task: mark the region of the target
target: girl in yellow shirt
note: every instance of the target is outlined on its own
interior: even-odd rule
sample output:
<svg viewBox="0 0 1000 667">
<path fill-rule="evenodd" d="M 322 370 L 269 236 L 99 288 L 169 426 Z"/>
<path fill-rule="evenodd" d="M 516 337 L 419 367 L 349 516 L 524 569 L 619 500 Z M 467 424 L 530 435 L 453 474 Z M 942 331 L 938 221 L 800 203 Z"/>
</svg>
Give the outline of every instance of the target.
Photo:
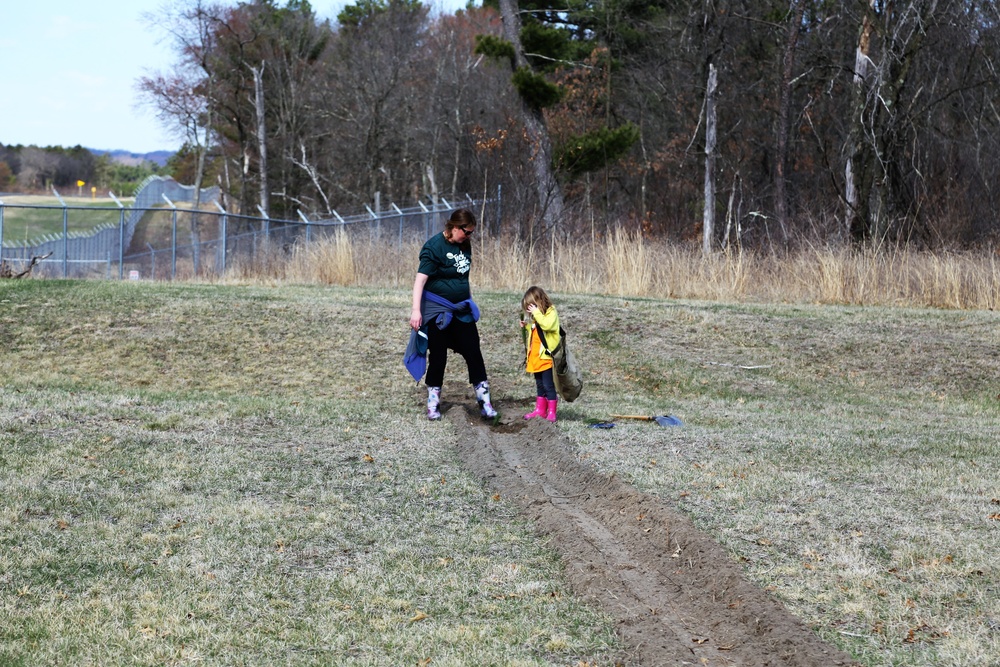
<svg viewBox="0 0 1000 667">
<path fill-rule="evenodd" d="M 526 352 L 526 371 L 534 375 L 537 393 L 535 410 L 524 415 L 525 420 L 543 416 L 550 422 L 556 422 L 558 398 L 554 382 L 552 357 L 549 351 L 556 348 L 560 341 L 560 326 L 558 312 L 544 289 L 533 285 L 525 293 L 522 299 L 522 310 L 529 316 L 525 318 L 522 314 L 521 325 L 523 327 Z"/>
</svg>

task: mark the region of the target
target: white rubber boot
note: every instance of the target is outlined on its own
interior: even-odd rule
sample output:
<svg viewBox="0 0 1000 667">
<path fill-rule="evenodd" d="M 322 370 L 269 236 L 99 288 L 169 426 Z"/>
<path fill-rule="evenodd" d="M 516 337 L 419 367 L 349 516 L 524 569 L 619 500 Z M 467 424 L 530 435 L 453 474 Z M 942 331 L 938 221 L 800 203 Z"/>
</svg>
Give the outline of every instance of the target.
<svg viewBox="0 0 1000 667">
<path fill-rule="evenodd" d="M 432 387 L 428 386 L 427 413 L 427 418 L 432 421 L 441 420 L 441 413 L 439 412 L 440 396 L 441 387 Z"/>
<path fill-rule="evenodd" d="M 498 413 L 493 407 L 491 403 L 490 390 L 488 381 L 483 381 L 474 386 L 477 401 L 481 409 L 481 414 L 483 418 L 492 419 L 496 417 Z"/>
</svg>

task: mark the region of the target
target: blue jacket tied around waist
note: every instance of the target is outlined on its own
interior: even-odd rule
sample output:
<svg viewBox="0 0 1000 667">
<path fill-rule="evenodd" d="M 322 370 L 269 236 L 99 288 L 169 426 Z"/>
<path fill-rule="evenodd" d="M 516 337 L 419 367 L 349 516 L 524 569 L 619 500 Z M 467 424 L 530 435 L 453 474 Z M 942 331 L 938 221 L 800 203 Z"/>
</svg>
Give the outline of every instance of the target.
<svg viewBox="0 0 1000 667">
<path fill-rule="evenodd" d="M 480 312 L 476 303 L 470 298 L 455 304 L 431 292 L 424 291 L 421 303 L 421 312 L 423 323 L 419 330 L 412 330 L 403 360 L 404 365 L 415 381 L 419 382 L 426 370 L 427 338 L 427 327 L 432 324 L 440 330 L 449 327 L 453 317 L 465 322 L 477 322 L 480 317 Z"/>
</svg>

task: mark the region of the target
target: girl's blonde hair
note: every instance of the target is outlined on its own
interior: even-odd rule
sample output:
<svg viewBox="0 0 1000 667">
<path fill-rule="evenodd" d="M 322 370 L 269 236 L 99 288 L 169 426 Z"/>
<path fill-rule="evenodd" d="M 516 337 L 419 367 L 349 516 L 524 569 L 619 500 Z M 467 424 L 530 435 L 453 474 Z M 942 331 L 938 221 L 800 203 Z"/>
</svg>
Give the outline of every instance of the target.
<svg viewBox="0 0 1000 667">
<path fill-rule="evenodd" d="M 529 304 L 533 304 L 537 306 L 542 313 L 546 313 L 553 304 L 548 295 L 543 288 L 536 286 L 531 286 L 525 293 L 521 301 L 522 310 L 526 311 Z"/>
</svg>

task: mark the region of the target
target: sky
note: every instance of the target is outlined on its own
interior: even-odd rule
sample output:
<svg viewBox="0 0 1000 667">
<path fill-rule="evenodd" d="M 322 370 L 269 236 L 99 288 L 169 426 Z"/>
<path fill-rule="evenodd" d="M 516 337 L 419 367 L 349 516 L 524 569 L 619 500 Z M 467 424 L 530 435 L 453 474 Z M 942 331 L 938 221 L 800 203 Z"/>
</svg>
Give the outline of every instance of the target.
<svg viewBox="0 0 1000 667">
<path fill-rule="evenodd" d="M 183 141 L 166 131 L 150 109 L 140 106 L 136 85 L 139 78 L 167 71 L 177 59 L 163 29 L 150 26 L 142 15 L 155 12 L 169 0 L 3 0 L 0 4 L 0 145 L 77 146 L 102 150 L 123 150 L 138 153 L 177 149 Z M 310 0 L 314 10 L 320 17 L 333 19 L 346 4 L 347 0 Z M 435 11 L 452 12 L 466 6 L 466 0 L 424 0 Z"/>
</svg>

